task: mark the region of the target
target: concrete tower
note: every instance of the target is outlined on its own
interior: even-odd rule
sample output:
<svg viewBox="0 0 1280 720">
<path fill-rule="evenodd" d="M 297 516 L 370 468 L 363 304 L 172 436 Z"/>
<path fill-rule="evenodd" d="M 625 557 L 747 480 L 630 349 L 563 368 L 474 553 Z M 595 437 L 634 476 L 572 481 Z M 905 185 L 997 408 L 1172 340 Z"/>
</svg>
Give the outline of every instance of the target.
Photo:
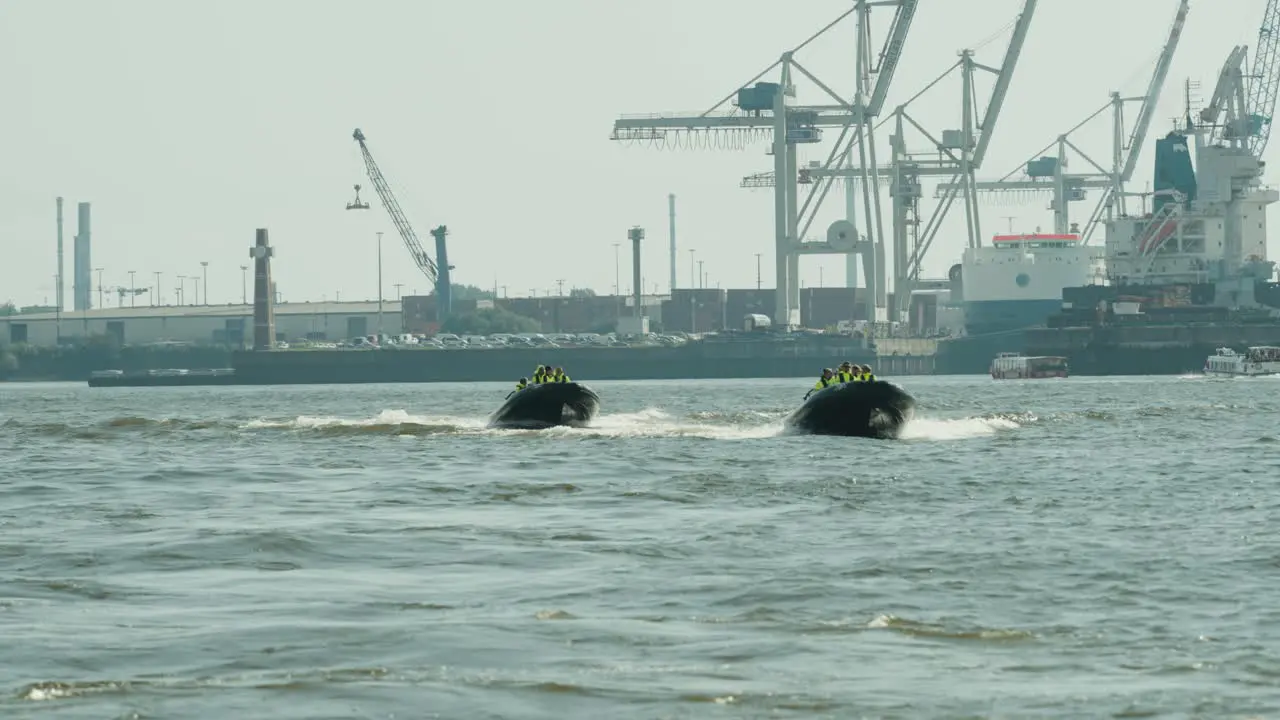
<svg viewBox="0 0 1280 720">
<path fill-rule="evenodd" d="M 255 351 L 267 351 L 274 348 L 275 333 L 274 324 L 274 284 L 271 278 L 270 260 L 274 253 L 268 242 L 268 230 L 260 227 L 256 232 L 256 241 L 249 254 L 254 260 L 255 279 L 254 286 L 254 342 L 253 347 Z"/>
<path fill-rule="evenodd" d="M 266 228 L 257 228 L 257 238 L 248 251 L 248 256 L 253 259 L 253 350 L 262 351 L 275 347 L 275 283 L 271 281 L 271 256 L 275 255 L 266 237 Z"/>
<path fill-rule="evenodd" d="M 92 309 L 92 280 L 90 203 L 81 201 L 78 205 L 78 228 L 73 245 L 73 261 L 74 309 L 78 311 Z"/>
</svg>

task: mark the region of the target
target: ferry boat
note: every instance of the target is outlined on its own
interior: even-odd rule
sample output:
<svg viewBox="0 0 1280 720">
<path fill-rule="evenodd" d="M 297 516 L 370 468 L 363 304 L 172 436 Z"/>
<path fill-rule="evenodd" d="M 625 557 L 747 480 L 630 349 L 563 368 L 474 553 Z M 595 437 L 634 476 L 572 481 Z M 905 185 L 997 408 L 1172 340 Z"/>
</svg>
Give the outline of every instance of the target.
<svg viewBox="0 0 1280 720">
<path fill-rule="evenodd" d="M 1067 358 L 1058 356 L 1024 356 L 1019 353 L 1005 352 L 998 354 L 993 360 L 990 367 L 990 373 L 993 379 L 1032 379 L 1062 377 L 1068 377 L 1068 365 Z"/>
<path fill-rule="evenodd" d="M 1044 233 L 994 235 L 990 246 L 965 249 L 960 268 L 966 333 L 971 336 L 1007 332 L 1044 324 L 1049 316 L 1061 310 L 1063 289 L 1096 283 L 1102 275 L 1102 249 L 1083 245 L 1079 233 L 1045 234 Z"/>
<path fill-rule="evenodd" d="M 1208 357 L 1204 369 L 1204 374 L 1212 376 L 1251 376 L 1280 375 L 1280 347 L 1270 346 L 1250 346 L 1243 355 L 1230 348 L 1218 348 L 1213 356 Z"/>
</svg>

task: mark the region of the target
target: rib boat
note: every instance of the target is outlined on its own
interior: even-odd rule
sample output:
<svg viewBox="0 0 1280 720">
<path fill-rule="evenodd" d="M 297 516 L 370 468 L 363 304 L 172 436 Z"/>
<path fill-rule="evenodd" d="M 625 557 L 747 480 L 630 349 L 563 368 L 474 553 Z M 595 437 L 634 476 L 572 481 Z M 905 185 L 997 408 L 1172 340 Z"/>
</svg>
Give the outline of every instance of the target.
<svg viewBox="0 0 1280 720">
<path fill-rule="evenodd" d="M 803 405 L 792 413 L 784 423 L 793 433 L 861 437 L 880 439 L 896 439 L 912 416 L 916 402 L 913 396 L 894 383 L 882 380 L 873 380 L 834 384 L 815 392 L 807 398 Z"/>
<path fill-rule="evenodd" d="M 511 394 L 500 408 L 490 418 L 488 427 L 515 429 L 542 429 L 558 426 L 582 427 L 588 424 L 598 412 L 601 399 L 592 389 L 578 382 L 534 384 Z"/>
</svg>

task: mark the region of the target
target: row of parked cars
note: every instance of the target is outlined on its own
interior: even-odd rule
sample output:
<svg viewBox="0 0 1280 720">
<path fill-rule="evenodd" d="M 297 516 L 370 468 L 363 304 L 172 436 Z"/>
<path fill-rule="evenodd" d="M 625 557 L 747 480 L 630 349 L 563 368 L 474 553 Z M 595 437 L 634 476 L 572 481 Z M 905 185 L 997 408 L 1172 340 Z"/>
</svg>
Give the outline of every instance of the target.
<svg viewBox="0 0 1280 720">
<path fill-rule="evenodd" d="M 341 342 L 295 342 L 294 347 L 369 349 L 487 349 L 510 348 L 609 347 L 677 346 L 692 339 L 688 334 L 678 332 L 669 334 L 619 335 L 612 333 L 530 333 L 478 335 L 463 335 L 443 333 L 432 336 L 412 333 L 373 335 L 357 337 Z"/>
</svg>

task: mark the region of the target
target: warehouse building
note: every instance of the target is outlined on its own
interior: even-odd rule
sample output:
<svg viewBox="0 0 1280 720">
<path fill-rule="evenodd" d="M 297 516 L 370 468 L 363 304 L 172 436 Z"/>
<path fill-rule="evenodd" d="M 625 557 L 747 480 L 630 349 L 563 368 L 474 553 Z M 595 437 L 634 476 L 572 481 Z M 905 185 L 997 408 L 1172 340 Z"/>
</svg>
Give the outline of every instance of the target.
<svg viewBox="0 0 1280 720">
<path fill-rule="evenodd" d="M 241 346 L 252 342 L 252 305 L 210 305 L 203 306 L 127 307 L 19 315 L 0 317 L 0 344 L 23 343 L 39 346 L 54 346 L 60 339 L 67 341 L 96 336 L 113 336 L 121 344 L 143 344 L 165 342 L 213 343 Z M 305 339 L 335 341 L 376 333 L 379 329 L 378 302 L 277 303 L 274 308 L 277 340 L 294 341 Z M 399 333 L 401 325 L 400 302 L 384 301 L 382 305 L 381 328 L 384 333 Z"/>
</svg>

